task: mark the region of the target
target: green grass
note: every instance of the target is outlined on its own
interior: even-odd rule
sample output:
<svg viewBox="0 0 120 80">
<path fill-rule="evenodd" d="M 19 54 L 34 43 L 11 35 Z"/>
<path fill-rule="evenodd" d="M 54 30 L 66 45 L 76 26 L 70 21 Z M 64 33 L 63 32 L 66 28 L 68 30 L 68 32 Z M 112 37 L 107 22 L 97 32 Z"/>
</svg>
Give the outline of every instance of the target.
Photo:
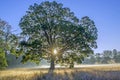
<svg viewBox="0 0 120 80">
<path fill-rule="evenodd" d="M 49 74 L 48 69 L 40 68 L 22 68 L 14 69 L 4 70 L 0 71 L 0 80 L 120 80 L 120 65 L 109 65 L 105 66 L 104 65 L 100 66 L 97 66 L 83 67 L 71 69 L 64 68 L 60 68 L 54 69 L 56 70 L 52 73 L 50 73 Z"/>
</svg>

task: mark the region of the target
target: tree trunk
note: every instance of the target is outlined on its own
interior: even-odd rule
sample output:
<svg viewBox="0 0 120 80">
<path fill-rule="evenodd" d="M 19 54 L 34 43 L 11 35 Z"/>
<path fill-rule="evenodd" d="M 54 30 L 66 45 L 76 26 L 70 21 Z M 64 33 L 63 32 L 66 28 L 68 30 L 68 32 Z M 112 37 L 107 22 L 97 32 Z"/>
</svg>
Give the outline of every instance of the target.
<svg viewBox="0 0 120 80">
<path fill-rule="evenodd" d="M 53 71 L 55 69 L 55 65 L 54 60 L 55 60 L 53 56 L 51 59 L 50 67 L 50 71 Z"/>
<path fill-rule="evenodd" d="M 74 62 L 72 61 L 69 66 L 70 70 L 72 68 L 74 68 Z"/>
</svg>

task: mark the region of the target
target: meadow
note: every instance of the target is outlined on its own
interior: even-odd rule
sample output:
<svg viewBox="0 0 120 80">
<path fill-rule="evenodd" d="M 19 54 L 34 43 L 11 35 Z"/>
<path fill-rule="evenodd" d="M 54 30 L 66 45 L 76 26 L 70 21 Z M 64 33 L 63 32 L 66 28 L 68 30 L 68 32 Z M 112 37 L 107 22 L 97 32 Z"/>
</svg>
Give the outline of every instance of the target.
<svg viewBox="0 0 120 80">
<path fill-rule="evenodd" d="M 120 80 L 120 65 L 114 64 L 112 65 L 99 65 L 89 66 L 85 65 L 80 67 L 77 67 L 73 69 L 63 68 L 56 68 L 53 73 L 49 72 L 49 69 L 43 68 L 19 68 L 13 69 L 1 70 L 0 73 L 0 80 Z"/>
</svg>

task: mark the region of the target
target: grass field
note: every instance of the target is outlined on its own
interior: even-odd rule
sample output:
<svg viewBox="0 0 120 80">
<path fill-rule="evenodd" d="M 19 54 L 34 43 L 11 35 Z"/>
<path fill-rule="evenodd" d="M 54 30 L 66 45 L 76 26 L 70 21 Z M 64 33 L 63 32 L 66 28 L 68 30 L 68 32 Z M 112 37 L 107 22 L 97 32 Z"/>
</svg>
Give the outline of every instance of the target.
<svg viewBox="0 0 120 80">
<path fill-rule="evenodd" d="M 0 80 L 120 80 L 120 65 L 115 64 L 113 65 L 97 65 L 91 66 L 86 65 L 72 69 L 63 68 L 59 68 L 55 69 L 56 70 L 52 73 L 50 73 L 49 74 L 48 69 L 42 68 L 20 68 L 14 69 L 4 70 L 0 71 Z"/>
</svg>

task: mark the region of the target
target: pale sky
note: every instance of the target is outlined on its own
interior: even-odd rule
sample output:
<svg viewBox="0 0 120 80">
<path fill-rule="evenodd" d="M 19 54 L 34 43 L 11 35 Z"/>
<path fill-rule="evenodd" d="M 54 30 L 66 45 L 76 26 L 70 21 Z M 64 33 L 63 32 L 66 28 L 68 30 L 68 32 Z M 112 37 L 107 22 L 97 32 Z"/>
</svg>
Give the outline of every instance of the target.
<svg viewBox="0 0 120 80">
<path fill-rule="evenodd" d="M 98 48 L 94 50 L 96 51 L 94 52 L 103 52 L 103 50 L 109 50 L 118 49 L 116 50 L 120 51 L 120 0 L 54 0 L 58 2 L 58 3 L 62 3 L 64 7 L 67 7 L 71 9 L 71 11 L 75 13 L 75 14 L 79 19 L 83 17 L 84 16 L 89 16 L 95 23 L 98 30 L 98 41 L 97 39 Z M 13 28 L 13 30 L 17 30 L 17 33 L 21 32 L 20 31 L 20 29 L 18 25 L 20 20 L 25 14 L 28 9 L 29 6 L 35 4 L 33 3 L 38 3 L 38 4 L 42 2 L 43 1 L 47 1 L 45 0 L 1 0 L 0 3 L 0 18 L 3 20 L 7 21 Z M 54 1 L 52 0 L 48 0 L 49 1 Z"/>
</svg>

